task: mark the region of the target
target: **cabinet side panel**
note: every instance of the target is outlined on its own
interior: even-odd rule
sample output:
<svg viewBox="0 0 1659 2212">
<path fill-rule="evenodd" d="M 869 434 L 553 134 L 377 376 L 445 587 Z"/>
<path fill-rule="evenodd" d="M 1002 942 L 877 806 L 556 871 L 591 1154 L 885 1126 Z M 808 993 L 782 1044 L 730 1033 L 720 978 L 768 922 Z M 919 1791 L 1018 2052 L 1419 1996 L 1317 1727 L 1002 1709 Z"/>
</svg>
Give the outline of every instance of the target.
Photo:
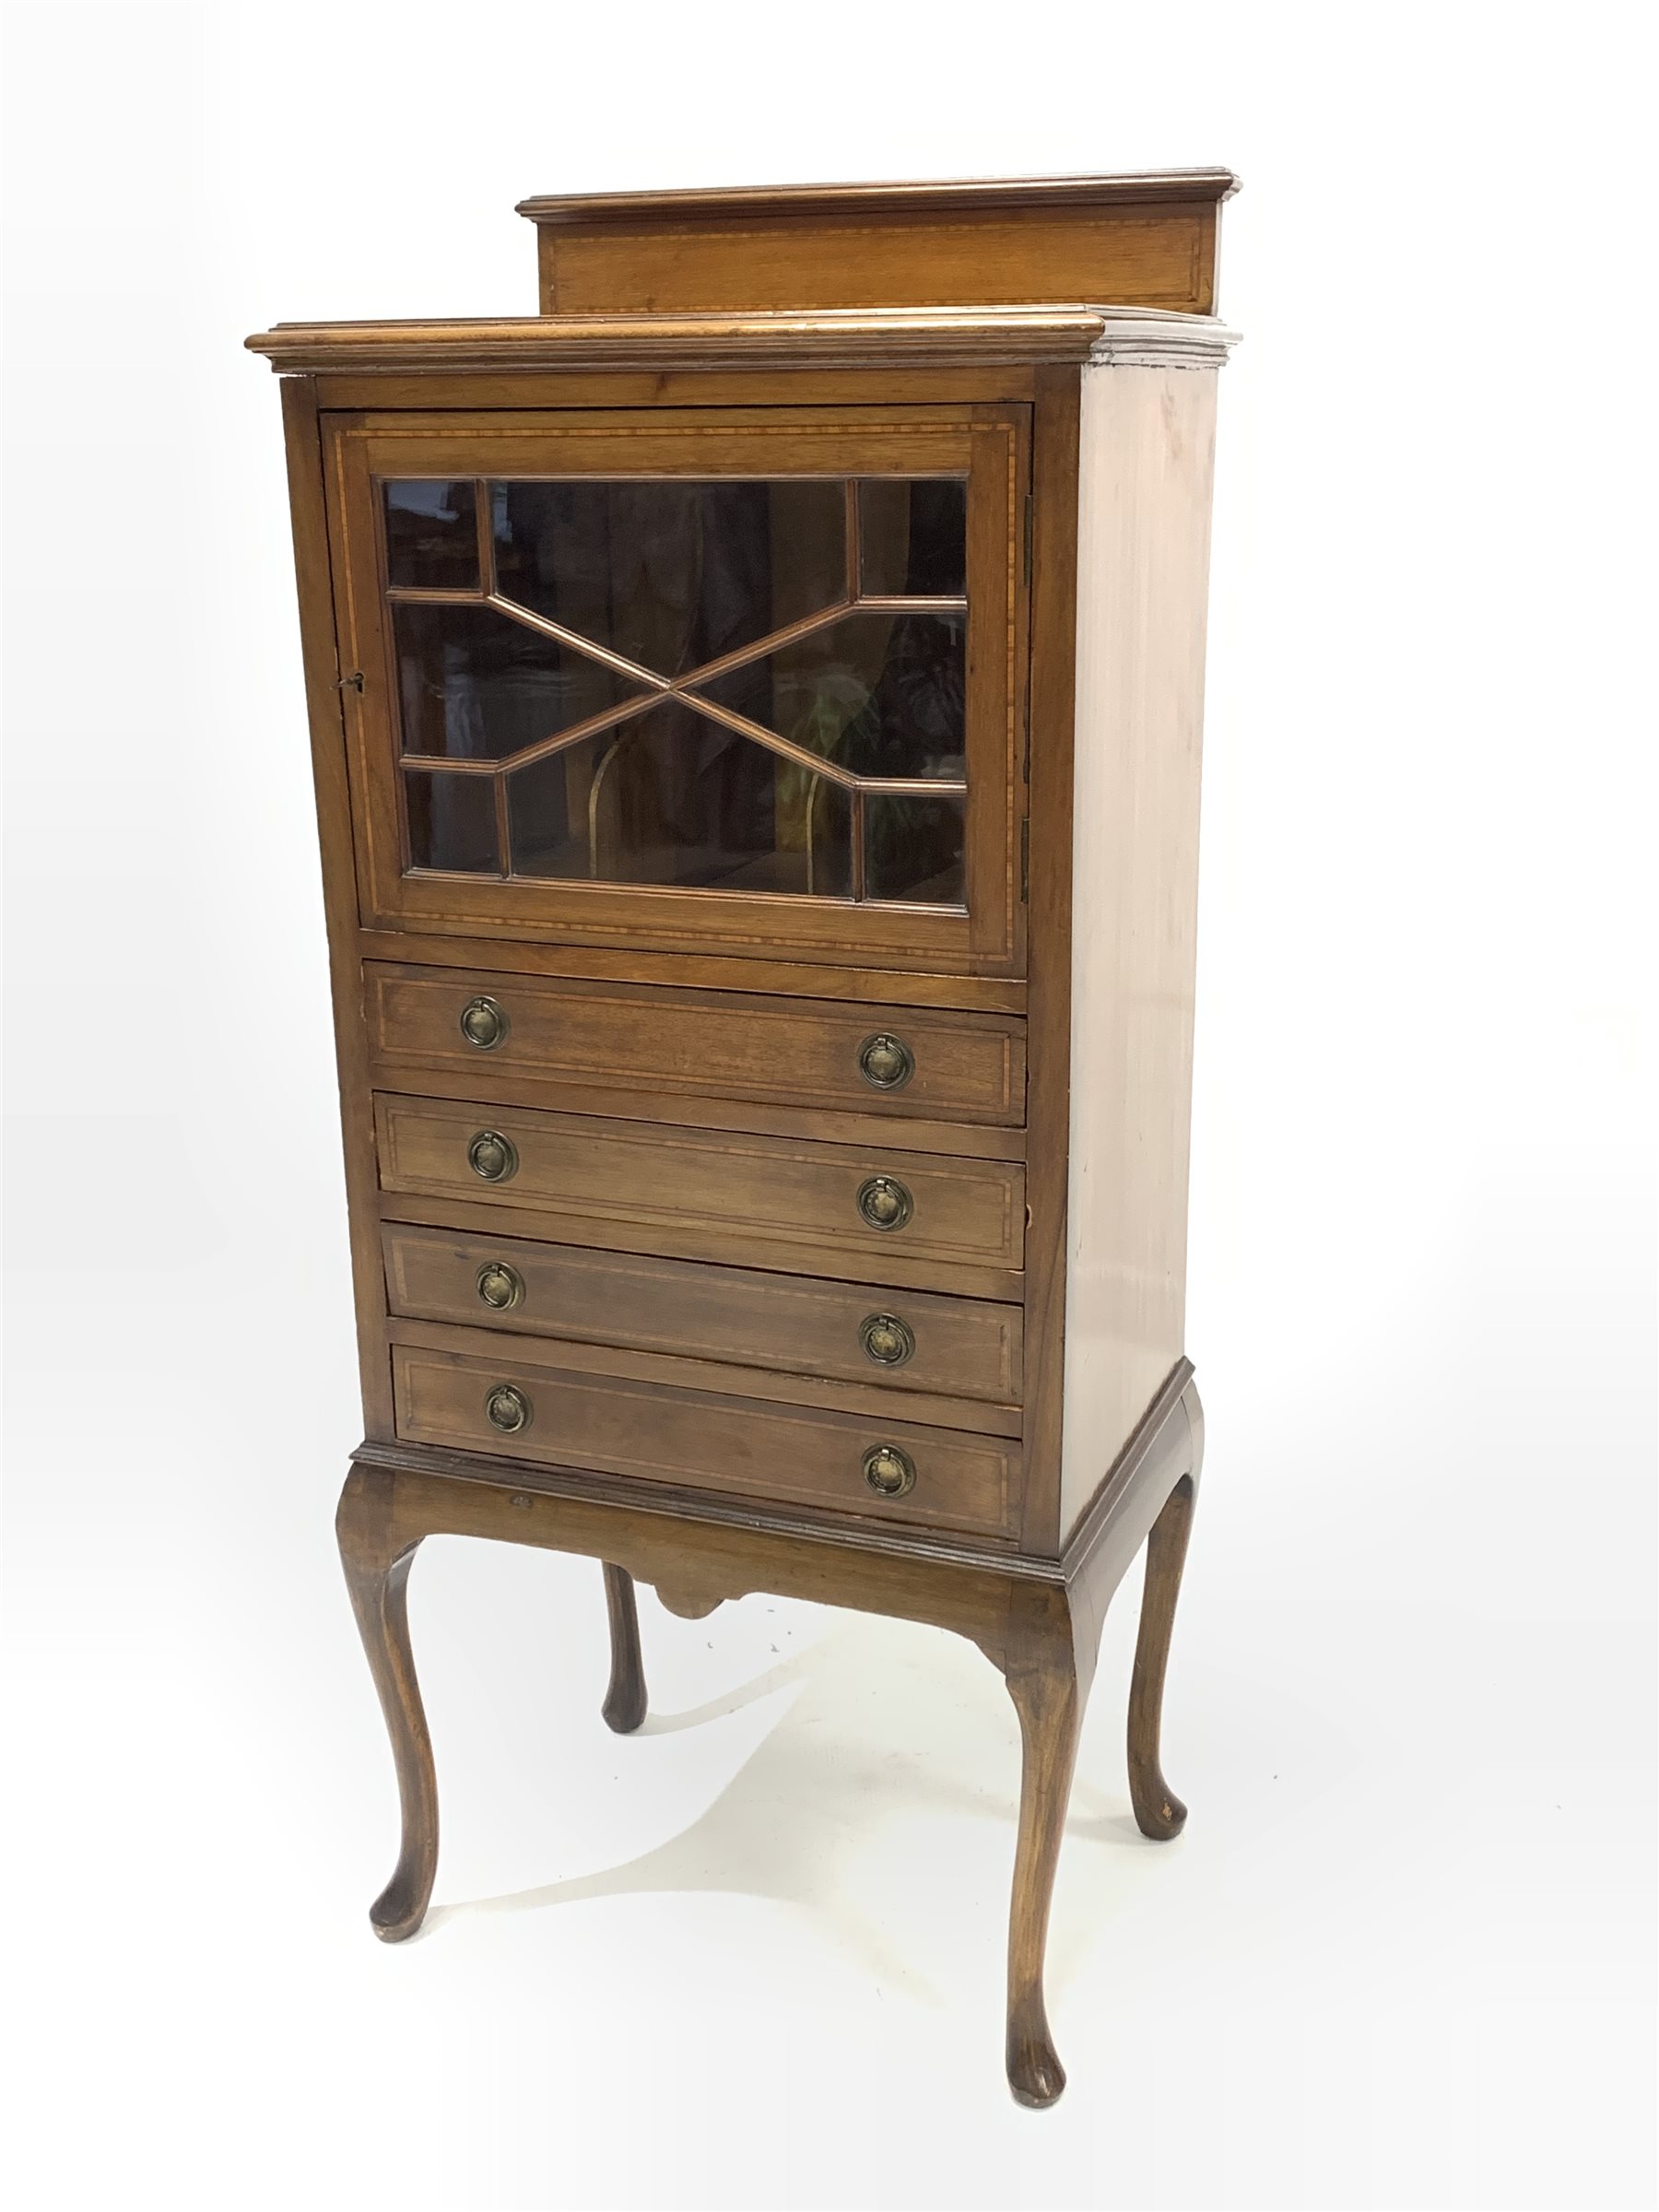
<svg viewBox="0 0 1659 2212">
<path fill-rule="evenodd" d="M 385 1324 L 385 1293 L 379 1241 L 375 1145 L 358 948 L 358 912 L 353 842 L 317 410 L 310 380 L 283 378 L 282 396 L 303 660 L 310 722 L 332 985 L 360 1374 L 367 1435 L 388 1439 L 393 1433 L 391 1371 Z"/>
<path fill-rule="evenodd" d="M 1080 441 L 1074 855 L 1072 1037 L 1066 1312 L 1061 1496 L 1063 1530 L 1073 1527 L 1182 1350 L 1202 708 L 1216 388 L 1213 371 L 1108 366 L 1085 371 Z"/>
</svg>

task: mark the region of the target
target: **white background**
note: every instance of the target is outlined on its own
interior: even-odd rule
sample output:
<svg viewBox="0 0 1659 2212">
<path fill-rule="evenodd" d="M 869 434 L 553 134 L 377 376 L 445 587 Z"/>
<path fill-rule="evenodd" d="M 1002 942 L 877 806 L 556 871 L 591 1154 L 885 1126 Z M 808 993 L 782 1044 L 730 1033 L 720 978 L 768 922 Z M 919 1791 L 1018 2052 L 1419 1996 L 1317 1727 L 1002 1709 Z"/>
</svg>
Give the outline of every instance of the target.
<svg viewBox="0 0 1659 2212">
<path fill-rule="evenodd" d="M 1653 869 L 1653 722 L 1638 660 L 1652 611 L 1650 225 L 1633 9 L 886 5 L 22 7 L 8 11 L 6 566 L 10 839 L 11 1435 L 6 1570 L 12 1665 L 6 2166 L 19 2207 L 1033 2206 L 1632 2206 L 1652 2204 L 1653 1080 L 1642 1012 Z M 597 1571 L 509 1547 L 428 1546 L 413 1602 L 445 1800 L 437 1910 L 420 1941 L 383 1949 L 364 1917 L 394 1849 L 391 1767 L 331 1550 L 332 1501 L 358 1428 L 322 925 L 274 381 L 239 342 L 273 319 L 532 310 L 531 191 L 1221 164 L 1246 180 L 1226 216 L 1223 306 L 1247 340 L 1223 375 L 1206 768 L 1189 1341 L 1209 1408 L 1210 1458 L 1170 1680 L 1166 1763 L 1194 1816 L 1168 1850 L 1134 1833 L 1121 1760 L 1134 1583 L 1109 1626 L 1059 1883 L 1049 1993 L 1072 2088 L 1050 2114 L 1016 2109 L 1001 2077 L 1001 1971 L 1018 1746 L 1011 1706 L 977 1653 L 932 1631 L 755 1598 L 688 1625 L 641 1598 L 654 1720 L 628 1742 L 598 1722 L 606 1653 Z"/>
</svg>

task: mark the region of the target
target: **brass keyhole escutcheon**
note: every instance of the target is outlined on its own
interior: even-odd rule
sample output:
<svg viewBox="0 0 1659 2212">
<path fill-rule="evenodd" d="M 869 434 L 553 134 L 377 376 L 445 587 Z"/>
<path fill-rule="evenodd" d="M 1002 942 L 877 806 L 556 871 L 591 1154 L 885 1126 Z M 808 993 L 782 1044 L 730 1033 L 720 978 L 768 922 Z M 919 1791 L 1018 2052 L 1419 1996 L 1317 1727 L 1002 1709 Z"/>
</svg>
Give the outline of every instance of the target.
<svg viewBox="0 0 1659 2212">
<path fill-rule="evenodd" d="M 524 1295 L 524 1280 L 515 1268 L 506 1262 L 494 1261 L 485 1264 L 477 1275 L 477 1292 L 482 1302 L 493 1311 L 505 1312 L 520 1304 Z"/>
<path fill-rule="evenodd" d="M 490 1050 L 501 1045 L 509 1033 L 510 1022 L 504 1008 L 491 996 L 480 995 L 473 998 L 464 1007 L 459 1018 L 461 1033 L 467 1043 L 479 1050 Z"/>
<path fill-rule="evenodd" d="M 877 1312 L 866 1317 L 860 1327 L 860 1344 L 866 1357 L 875 1363 L 888 1367 L 902 1366 L 911 1359 L 915 1349 L 913 1332 L 901 1318 Z"/>
<path fill-rule="evenodd" d="M 509 1434 L 522 1431 L 531 1424 L 534 1409 L 525 1394 L 511 1384 L 497 1384 L 488 1392 L 484 1400 L 484 1410 L 488 1422 L 498 1430 Z"/>
<path fill-rule="evenodd" d="M 472 1170 L 480 1179 L 488 1182 L 500 1182 L 511 1179 L 516 1172 L 519 1163 L 516 1148 L 505 1135 L 491 1130 L 481 1130 L 474 1135 L 467 1147 L 467 1159 Z"/>
<path fill-rule="evenodd" d="M 915 1466 L 908 1453 L 897 1445 L 884 1444 L 873 1447 L 865 1453 L 862 1465 L 864 1478 L 867 1486 L 879 1496 L 892 1498 L 902 1496 L 913 1488 L 916 1477 Z"/>
<path fill-rule="evenodd" d="M 884 1090 L 897 1090 L 908 1083 L 914 1072 L 914 1058 L 911 1049 L 900 1039 L 888 1033 L 876 1033 L 866 1038 L 860 1047 L 858 1064 L 864 1078 L 875 1088 Z"/>
<path fill-rule="evenodd" d="M 892 1177 L 877 1175 L 865 1180 L 857 1193 L 856 1204 L 861 1217 L 867 1225 L 878 1230 L 888 1231 L 901 1229 L 911 1218 L 912 1208 L 912 1194 L 903 1183 Z"/>
</svg>

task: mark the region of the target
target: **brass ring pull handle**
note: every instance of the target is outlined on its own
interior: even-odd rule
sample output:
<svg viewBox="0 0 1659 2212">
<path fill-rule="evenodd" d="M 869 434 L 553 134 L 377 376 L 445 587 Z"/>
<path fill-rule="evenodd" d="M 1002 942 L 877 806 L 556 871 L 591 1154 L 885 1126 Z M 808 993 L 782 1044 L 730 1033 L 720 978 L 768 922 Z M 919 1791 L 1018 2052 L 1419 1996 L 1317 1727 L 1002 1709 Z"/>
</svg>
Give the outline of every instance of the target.
<svg viewBox="0 0 1659 2212">
<path fill-rule="evenodd" d="M 459 1016 L 459 1027 L 465 1042 L 482 1052 L 497 1048 L 504 1041 L 509 1032 L 510 1021 L 505 1010 L 495 998 L 480 994 L 468 1001 Z"/>
<path fill-rule="evenodd" d="M 915 1352 L 914 1333 L 901 1318 L 883 1313 L 872 1313 L 862 1322 L 859 1334 L 861 1347 L 865 1356 L 874 1363 L 887 1367 L 898 1367 L 906 1363 Z"/>
<path fill-rule="evenodd" d="M 519 1160 L 515 1147 L 506 1136 L 494 1130 L 481 1130 L 473 1136 L 467 1147 L 467 1161 L 473 1171 L 486 1182 L 500 1182 L 510 1180 L 517 1171 Z"/>
<path fill-rule="evenodd" d="M 884 1498 L 898 1498 L 913 1488 L 916 1477 L 915 1466 L 909 1454 L 897 1445 L 884 1444 L 872 1447 L 864 1455 L 862 1465 L 864 1478 L 870 1489 Z"/>
<path fill-rule="evenodd" d="M 497 1430 L 509 1434 L 520 1432 L 528 1428 L 533 1418 L 533 1407 L 525 1394 L 511 1384 L 497 1384 L 487 1393 L 484 1401 L 484 1411 L 488 1421 Z"/>
<path fill-rule="evenodd" d="M 913 1204 L 911 1193 L 901 1182 L 885 1175 L 876 1175 L 866 1180 L 857 1192 L 856 1204 L 861 1217 L 867 1225 L 878 1230 L 889 1231 L 902 1229 L 912 1217 Z"/>
<path fill-rule="evenodd" d="M 518 1271 L 506 1262 L 491 1261 L 479 1267 L 476 1280 L 477 1293 L 481 1301 L 492 1311 L 504 1312 L 520 1305 L 524 1296 L 524 1283 Z"/>
<path fill-rule="evenodd" d="M 887 1033 L 876 1033 L 865 1039 L 859 1050 L 858 1062 L 861 1074 L 871 1086 L 878 1089 L 891 1091 L 903 1088 L 913 1075 L 915 1065 L 913 1053 L 900 1039 Z"/>
</svg>

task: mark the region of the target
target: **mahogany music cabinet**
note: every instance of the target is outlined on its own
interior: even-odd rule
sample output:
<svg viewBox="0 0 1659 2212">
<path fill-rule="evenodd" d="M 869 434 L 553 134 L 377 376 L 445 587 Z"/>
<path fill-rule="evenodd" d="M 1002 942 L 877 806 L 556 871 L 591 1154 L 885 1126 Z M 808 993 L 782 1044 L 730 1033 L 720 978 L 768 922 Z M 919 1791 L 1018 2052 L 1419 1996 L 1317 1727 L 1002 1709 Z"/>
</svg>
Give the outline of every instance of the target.
<svg viewBox="0 0 1659 2212">
<path fill-rule="evenodd" d="M 523 320 L 283 325 L 248 341 L 281 375 L 333 982 L 365 1422 L 337 1521 L 347 1579 L 396 1756 L 403 1850 L 371 1922 L 391 1941 L 421 1923 L 438 1851 L 435 1777 L 406 1629 L 406 1583 L 421 1539 L 441 1531 L 554 1547 L 602 1561 L 613 1652 L 606 1721 L 629 1731 L 645 1713 L 633 1583 L 688 1618 L 760 1590 L 933 1622 L 973 1640 L 1006 1678 L 1024 1747 L 1009 1945 L 1006 2070 L 1022 2101 L 1050 2103 L 1064 2087 L 1041 1986 L 1047 1918 L 1080 1721 L 1107 1601 L 1143 1543 L 1149 1548 L 1127 1730 L 1132 1804 L 1147 1837 L 1172 1838 L 1186 1817 L 1159 1768 L 1163 1674 L 1202 1453 L 1202 1419 L 1182 1337 L 1202 673 L 1216 377 L 1230 345 L 1213 297 L 1224 171 L 1113 178 L 535 199 L 542 312 Z"/>
</svg>

